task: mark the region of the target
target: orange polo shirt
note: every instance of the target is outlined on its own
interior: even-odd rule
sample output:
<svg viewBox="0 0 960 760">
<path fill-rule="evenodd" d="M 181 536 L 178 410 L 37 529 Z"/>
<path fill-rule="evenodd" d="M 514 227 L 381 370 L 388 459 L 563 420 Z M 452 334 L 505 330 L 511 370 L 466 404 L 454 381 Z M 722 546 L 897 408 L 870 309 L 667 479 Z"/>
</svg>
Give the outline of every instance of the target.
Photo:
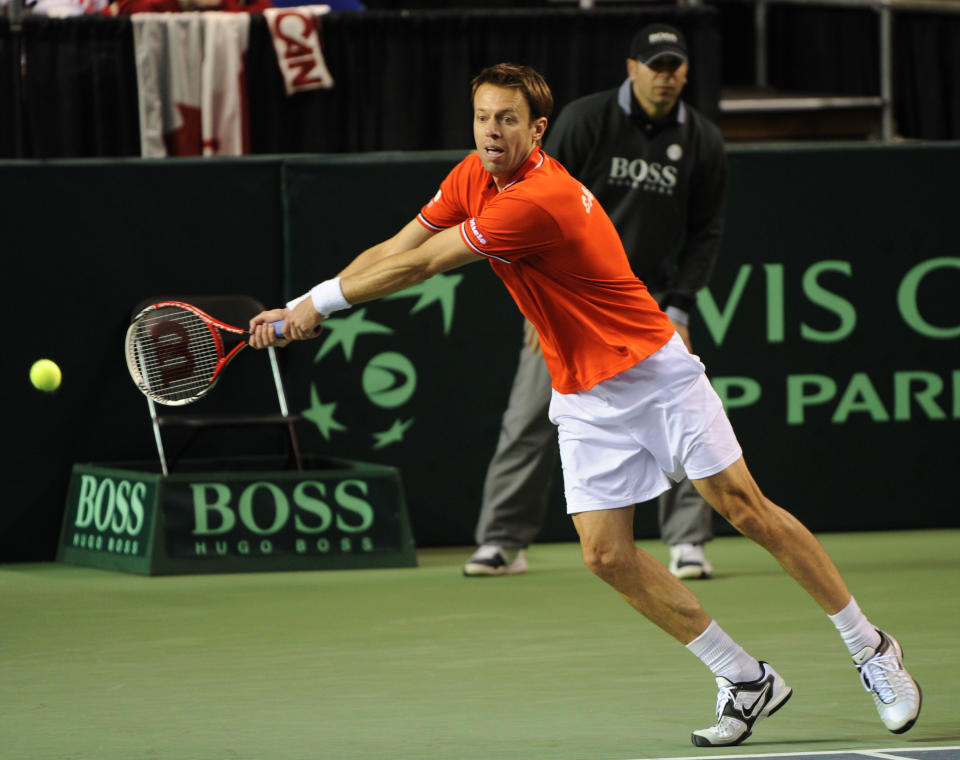
<svg viewBox="0 0 960 760">
<path fill-rule="evenodd" d="M 666 344 L 675 329 L 631 269 L 614 225 L 589 191 L 538 147 L 500 192 L 476 153 L 470 154 L 451 171 L 432 200 L 423 207 L 417 219 L 427 228 L 438 231 L 459 224 L 463 241 L 478 254 L 487 257 L 526 318 L 536 326 L 554 389 L 565 394 L 587 389 L 638 363 Z"/>
</svg>

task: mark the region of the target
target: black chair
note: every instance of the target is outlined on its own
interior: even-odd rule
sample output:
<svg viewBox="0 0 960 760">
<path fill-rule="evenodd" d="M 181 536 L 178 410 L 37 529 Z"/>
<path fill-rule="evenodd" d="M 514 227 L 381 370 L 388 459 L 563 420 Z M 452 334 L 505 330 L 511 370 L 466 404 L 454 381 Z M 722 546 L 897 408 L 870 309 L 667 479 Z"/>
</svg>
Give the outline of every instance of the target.
<svg viewBox="0 0 960 760">
<path fill-rule="evenodd" d="M 302 472 L 303 466 L 295 425 L 302 416 L 290 414 L 283 382 L 275 349 L 271 347 L 264 352 L 268 360 L 269 372 L 264 372 L 264 362 L 255 357 L 243 356 L 224 373 L 224 381 L 243 386 L 241 399 L 252 400 L 253 395 L 266 391 L 276 394 L 279 413 L 240 412 L 232 411 L 202 414 L 197 413 L 198 408 L 210 408 L 209 400 L 221 397 L 221 402 L 212 405 L 220 408 L 224 407 L 220 386 L 194 405 L 186 407 L 162 407 L 162 414 L 152 399 L 146 398 L 162 472 L 167 476 L 178 457 L 168 458 L 161 429 L 172 427 L 190 428 L 193 439 L 202 429 L 264 425 L 285 427 L 290 456 L 297 470 Z M 132 313 L 131 321 L 146 307 L 164 300 L 181 301 L 195 306 L 221 321 L 244 328 L 251 317 L 265 308 L 257 299 L 246 295 L 233 294 L 210 296 L 169 296 L 148 298 L 137 304 Z M 269 377 L 272 377 L 273 389 L 269 390 Z M 229 399 L 235 404 L 245 402 Z"/>
</svg>

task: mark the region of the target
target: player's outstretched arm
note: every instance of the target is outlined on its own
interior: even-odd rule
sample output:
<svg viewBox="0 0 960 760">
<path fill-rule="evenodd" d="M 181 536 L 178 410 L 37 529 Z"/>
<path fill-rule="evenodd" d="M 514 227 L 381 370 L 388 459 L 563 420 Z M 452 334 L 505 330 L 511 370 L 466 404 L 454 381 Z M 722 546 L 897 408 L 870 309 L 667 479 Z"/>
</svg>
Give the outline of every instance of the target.
<svg viewBox="0 0 960 760">
<path fill-rule="evenodd" d="M 344 298 L 352 305 L 380 298 L 418 284 L 441 272 L 484 259 L 463 242 L 458 227 L 453 227 L 434 234 L 414 248 L 383 257 L 365 268 L 341 276 L 340 285 Z"/>
<path fill-rule="evenodd" d="M 433 230 L 427 229 L 414 218 L 392 237 L 362 252 L 346 267 L 338 275 L 342 277 L 359 272 L 375 264 L 383 258 L 418 247 L 437 233 Z"/>
<path fill-rule="evenodd" d="M 323 320 L 332 311 L 383 297 L 420 283 L 441 272 L 484 259 L 463 242 L 457 227 L 421 236 L 407 225 L 395 238 L 393 245 L 398 241 L 421 241 L 418 245 L 408 250 L 385 253 L 386 248 L 373 247 L 364 252 L 336 278 L 319 284 L 308 293 L 290 304 L 291 308 L 269 310 L 255 316 L 250 323 L 250 345 L 255 348 L 286 344 L 290 339 L 297 340 L 312 338 L 319 334 Z M 285 319 L 284 340 L 277 338 L 270 323 Z M 331 304 L 331 308 L 324 307 L 325 302 Z"/>
</svg>

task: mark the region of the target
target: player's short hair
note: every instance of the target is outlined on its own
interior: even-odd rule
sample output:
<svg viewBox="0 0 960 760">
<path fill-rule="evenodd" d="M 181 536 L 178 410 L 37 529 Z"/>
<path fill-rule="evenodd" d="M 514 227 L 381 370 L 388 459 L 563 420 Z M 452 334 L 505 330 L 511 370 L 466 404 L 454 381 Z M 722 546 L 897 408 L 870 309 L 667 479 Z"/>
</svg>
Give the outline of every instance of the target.
<svg viewBox="0 0 960 760">
<path fill-rule="evenodd" d="M 554 103 L 552 93 L 543 76 L 531 67 L 509 63 L 500 63 L 483 69 L 472 81 L 471 97 L 474 98 L 480 86 L 486 84 L 517 89 L 522 92 L 528 104 L 531 114 L 531 121 L 551 115 Z"/>
</svg>

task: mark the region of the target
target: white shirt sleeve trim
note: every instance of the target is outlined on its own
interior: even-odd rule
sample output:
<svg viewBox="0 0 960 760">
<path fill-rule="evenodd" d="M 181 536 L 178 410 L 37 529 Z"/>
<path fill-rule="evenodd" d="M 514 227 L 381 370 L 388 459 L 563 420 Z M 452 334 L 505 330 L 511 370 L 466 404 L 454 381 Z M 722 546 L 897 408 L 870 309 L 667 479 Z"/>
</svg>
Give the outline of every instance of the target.
<svg viewBox="0 0 960 760">
<path fill-rule="evenodd" d="M 476 246 L 470 237 L 467 230 L 467 221 L 460 224 L 461 232 L 461 237 L 472 250 L 480 255 L 503 262 L 503 263 L 512 264 L 513 262 L 508 259 L 486 252 Z"/>
</svg>

